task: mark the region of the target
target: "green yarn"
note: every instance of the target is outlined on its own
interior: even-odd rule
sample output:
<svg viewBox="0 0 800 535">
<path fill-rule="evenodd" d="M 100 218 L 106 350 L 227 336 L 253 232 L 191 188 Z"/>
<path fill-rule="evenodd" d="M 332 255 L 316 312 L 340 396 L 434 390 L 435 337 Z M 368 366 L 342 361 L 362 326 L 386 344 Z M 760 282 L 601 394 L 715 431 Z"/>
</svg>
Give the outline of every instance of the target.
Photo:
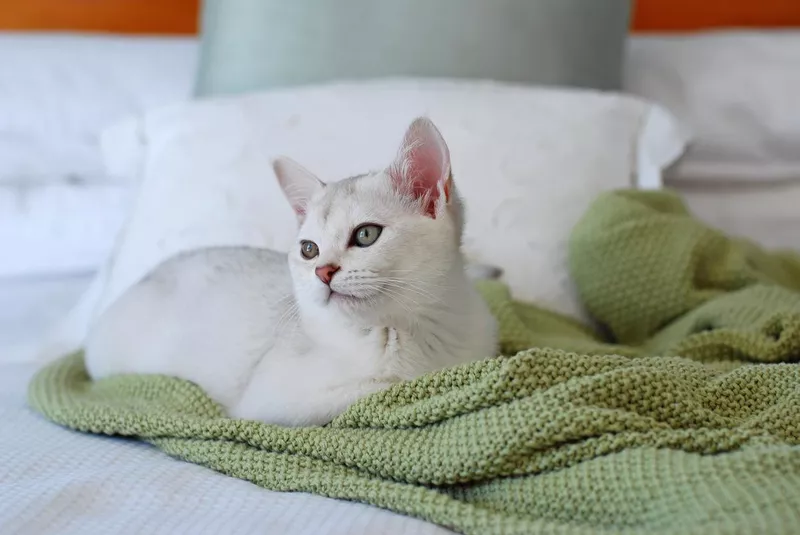
<svg viewBox="0 0 800 535">
<path fill-rule="evenodd" d="M 511 299 L 504 286 L 491 282 L 480 287 L 500 321 L 503 354 L 509 355 L 429 375 L 360 400 L 325 428 L 290 429 L 224 418 L 219 407 L 192 383 L 160 376 L 129 376 L 89 382 L 79 353 L 52 364 L 35 375 L 29 389 L 29 404 L 55 423 L 86 432 L 131 436 L 150 442 L 168 454 L 274 490 L 307 492 L 368 503 L 442 524 L 462 533 L 548 533 L 571 534 L 610 533 L 704 534 L 719 533 L 796 533 L 800 517 L 800 365 L 800 259 L 789 254 L 766 253 L 749 243 L 728 239 L 691 218 L 676 195 L 625 191 L 600 196 L 576 228 L 571 241 L 571 268 L 583 300 L 604 328 L 606 337 L 565 317 Z"/>
</svg>

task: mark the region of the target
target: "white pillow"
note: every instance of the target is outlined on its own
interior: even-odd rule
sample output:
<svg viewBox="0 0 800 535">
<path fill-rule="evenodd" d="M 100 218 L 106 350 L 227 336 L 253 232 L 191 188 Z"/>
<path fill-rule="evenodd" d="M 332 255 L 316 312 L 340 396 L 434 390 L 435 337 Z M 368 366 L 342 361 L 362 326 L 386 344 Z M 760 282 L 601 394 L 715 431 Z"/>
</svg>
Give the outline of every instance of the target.
<svg viewBox="0 0 800 535">
<path fill-rule="evenodd" d="M 132 114 L 141 113 L 150 108 L 187 100 L 191 93 L 197 59 L 196 39 L 180 38 L 131 37 L 48 33 L 0 33 L 0 171 L 0 183 L 60 182 L 64 180 L 102 181 L 106 178 L 99 143 L 100 134 L 108 125 Z"/>
<path fill-rule="evenodd" d="M 9 277 L 61 276 L 95 271 L 104 262 L 128 211 L 132 188 L 117 184 L 101 184 L 85 185 L 54 182 L 12 186 L 0 184 L 0 252 L 0 278 Z"/>
<path fill-rule="evenodd" d="M 105 144 L 110 168 L 141 180 L 137 200 L 117 243 L 116 255 L 67 324 L 77 344 L 77 331 L 158 263 L 179 251 L 203 246 L 239 244 L 286 250 L 295 239 L 295 220 L 271 172 L 270 159 L 279 154 L 287 154 L 329 182 L 390 164 L 407 125 L 417 115 L 427 115 L 437 124 L 450 147 L 455 180 L 467 206 L 465 251 L 472 260 L 500 266 L 515 296 L 582 319 L 584 315 L 566 271 L 566 241 L 571 229 L 593 198 L 602 191 L 635 186 L 639 176 L 651 187 L 659 187 L 660 170 L 680 155 L 686 142 L 670 115 L 655 106 L 627 96 L 587 91 L 527 88 L 486 82 L 389 80 L 310 87 L 196 102 L 158 110 L 111 130 Z"/>
<path fill-rule="evenodd" d="M 800 31 L 770 31 L 762 33 L 744 32 L 725 32 L 703 33 L 691 36 L 637 36 L 630 39 L 625 67 L 625 91 L 664 105 L 692 130 L 694 140 L 686 154 L 670 173 L 670 178 L 682 181 L 706 182 L 711 181 L 772 181 L 800 179 Z"/>
</svg>

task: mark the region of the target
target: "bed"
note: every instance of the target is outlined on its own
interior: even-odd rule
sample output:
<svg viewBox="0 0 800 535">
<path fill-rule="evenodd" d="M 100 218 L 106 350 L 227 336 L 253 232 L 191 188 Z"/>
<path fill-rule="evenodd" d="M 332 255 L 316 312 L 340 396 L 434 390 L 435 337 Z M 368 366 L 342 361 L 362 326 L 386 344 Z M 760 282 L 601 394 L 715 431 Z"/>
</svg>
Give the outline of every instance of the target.
<svg viewBox="0 0 800 535">
<path fill-rule="evenodd" d="M 125 180 L 104 174 L 97 135 L 98 128 L 146 109 L 190 98 L 198 48 L 194 38 L 137 38 L 101 37 L 109 46 L 97 47 L 83 36 L 46 34 L 33 37 L 11 34 L 0 36 L 0 64 L 31 70 L 14 85 L 0 86 L 0 100 L 23 102 L 12 120 L 25 121 L 32 111 L 23 109 L 31 92 L 42 91 L 39 101 L 49 103 L 41 115 L 40 133 L 56 130 L 81 145 L 72 152 L 80 158 L 59 158 L 58 142 L 49 137 L 1 140 L 0 156 L 4 161 L 0 175 L 0 250 L 13 252 L 0 258 L 0 531 L 11 534 L 176 533 L 419 534 L 445 534 L 448 529 L 373 507 L 304 494 L 271 492 L 198 466 L 171 459 L 151 446 L 125 439 L 88 436 L 55 426 L 26 407 L 26 384 L 40 364 L 35 358 L 47 333 L 62 319 L 89 287 L 98 268 L 107 257 L 131 199 L 131 186 Z M 666 182 L 682 191 L 699 216 L 722 229 L 776 247 L 800 248 L 800 172 L 782 176 L 768 183 L 743 180 L 733 183 L 678 173 Z M 92 108 L 69 97 L 69 90 L 85 95 L 85 80 L 115 80 L 90 98 Z M 629 91 L 658 100 L 647 86 L 630 82 Z M 668 53 L 647 38 L 640 38 L 645 50 L 655 55 Z M 154 53 L 169 59 L 156 65 L 146 61 Z M 73 57 L 87 58 L 82 64 L 63 68 Z M 55 85 L 63 89 L 57 97 L 46 91 Z M 123 62 L 131 68 L 123 70 L 115 67 Z M 644 49 L 634 42 L 637 55 Z M 157 78 L 158 84 L 140 83 Z"/>
<path fill-rule="evenodd" d="M 26 385 L 37 366 L 28 363 L 4 362 L 0 368 L 0 417 L 3 421 L 0 436 L 0 522 L 4 534 L 22 534 L 150 533 L 157 534 L 196 533 L 233 533 L 362 534 L 444 534 L 450 531 L 432 524 L 365 505 L 332 500 L 308 494 L 271 492 L 246 482 L 222 475 L 205 468 L 171 459 L 152 446 L 121 438 L 100 438 L 60 428 L 33 413 L 25 404 Z M 46 302 L 25 326 L 27 331 L 22 337 L 29 340 L 41 336 L 43 330 L 33 323 L 53 313 L 52 302 Z M 2 301 L 7 306 L 36 308 L 17 291 L 17 300 Z M 4 320 L 3 333 L 18 325 Z M 59 292 L 51 285 L 44 292 L 51 296 Z"/>
</svg>

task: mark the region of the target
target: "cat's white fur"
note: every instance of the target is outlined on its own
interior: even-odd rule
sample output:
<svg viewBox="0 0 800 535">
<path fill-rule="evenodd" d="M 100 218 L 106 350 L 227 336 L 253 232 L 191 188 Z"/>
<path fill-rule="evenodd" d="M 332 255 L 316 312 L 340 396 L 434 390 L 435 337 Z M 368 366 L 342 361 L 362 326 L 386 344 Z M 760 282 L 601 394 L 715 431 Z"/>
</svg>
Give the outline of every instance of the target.
<svg viewBox="0 0 800 535">
<path fill-rule="evenodd" d="M 325 185 L 304 168 L 284 157 L 274 162 L 275 173 L 299 219 L 298 246 L 287 255 L 267 250 L 237 247 L 204 249 L 179 255 L 162 264 L 113 304 L 91 329 L 84 349 L 88 371 L 95 380 L 115 374 L 152 373 L 176 376 L 196 383 L 227 410 L 230 416 L 289 426 L 325 424 L 361 397 L 425 373 L 493 356 L 496 351 L 496 324 L 487 307 L 473 287 L 461 253 L 462 207 L 450 174 L 449 151 L 435 126 L 428 119 L 418 119 L 409 127 L 396 161 L 386 170 Z M 365 222 L 385 226 L 375 244 L 362 248 L 350 245 L 352 230 Z M 327 286 L 315 273 L 315 267 L 329 264 L 341 266 Z M 319 246 L 319 256 L 308 261 L 301 255 L 299 240 L 311 240 Z"/>
</svg>

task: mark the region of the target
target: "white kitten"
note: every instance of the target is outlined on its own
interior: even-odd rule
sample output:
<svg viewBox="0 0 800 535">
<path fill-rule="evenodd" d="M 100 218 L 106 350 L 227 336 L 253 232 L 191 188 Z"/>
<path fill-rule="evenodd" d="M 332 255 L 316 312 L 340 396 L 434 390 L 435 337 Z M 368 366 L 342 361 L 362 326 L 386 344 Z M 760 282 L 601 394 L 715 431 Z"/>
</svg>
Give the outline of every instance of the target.
<svg viewBox="0 0 800 535">
<path fill-rule="evenodd" d="M 461 253 L 462 207 L 451 177 L 449 151 L 437 128 L 427 119 L 416 119 L 408 129 L 397 159 L 387 170 L 326 185 L 290 159 L 280 158 L 274 164 L 275 173 L 300 222 L 296 248 L 287 255 L 267 250 L 237 247 L 203 249 L 169 259 L 127 292 L 104 313 L 92 328 L 86 343 L 86 365 L 93 379 L 124 373 L 156 373 L 180 377 L 198 384 L 234 417 L 292 426 L 325 424 L 360 397 L 433 371 L 493 356 L 496 350 L 496 322 L 469 280 Z"/>
</svg>

